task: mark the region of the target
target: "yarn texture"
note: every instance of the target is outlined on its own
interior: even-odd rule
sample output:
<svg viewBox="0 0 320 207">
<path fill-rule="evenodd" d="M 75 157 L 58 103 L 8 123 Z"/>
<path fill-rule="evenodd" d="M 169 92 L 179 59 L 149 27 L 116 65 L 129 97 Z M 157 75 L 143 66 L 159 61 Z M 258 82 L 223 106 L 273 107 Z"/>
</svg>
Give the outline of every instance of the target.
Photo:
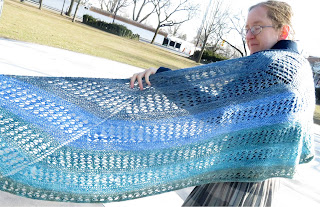
<svg viewBox="0 0 320 207">
<path fill-rule="evenodd" d="M 239 181 L 246 182 L 261 181 L 274 177 L 293 178 L 297 165 L 308 162 L 313 159 L 313 114 L 315 102 L 312 73 L 308 62 L 297 53 L 284 50 L 270 50 L 256 53 L 247 57 L 214 63 L 181 70 L 164 72 L 151 77 L 152 86 L 148 86 L 142 92 L 138 88 L 130 89 L 128 79 L 117 79 L 61 77 L 44 77 L 0 75 L 0 190 L 35 199 L 72 202 L 111 202 L 138 198 L 211 182 Z"/>
</svg>

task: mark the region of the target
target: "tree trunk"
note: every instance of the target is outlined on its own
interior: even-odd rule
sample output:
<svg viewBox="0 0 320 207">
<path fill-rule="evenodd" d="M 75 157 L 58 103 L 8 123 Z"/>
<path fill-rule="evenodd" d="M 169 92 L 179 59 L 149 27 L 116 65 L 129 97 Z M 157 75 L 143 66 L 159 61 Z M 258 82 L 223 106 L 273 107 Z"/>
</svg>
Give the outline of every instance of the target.
<svg viewBox="0 0 320 207">
<path fill-rule="evenodd" d="M 246 43 L 245 39 L 242 39 L 244 51 L 245 52 L 245 56 L 247 56 Z"/>
<path fill-rule="evenodd" d="M 63 15 L 63 13 L 65 2 L 67 0 L 64 0 L 62 9 L 61 10 L 61 15 Z"/>
<path fill-rule="evenodd" d="M 156 38 L 157 34 L 158 34 L 160 29 L 160 25 L 158 25 L 152 40 L 150 44 L 153 44 Z"/>
<path fill-rule="evenodd" d="M 39 8 L 41 11 L 42 7 L 42 1 L 44 0 L 40 0 L 39 3 Z"/>
<path fill-rule="evenodd" d="M 132 20 L 137 21 L 135 17 L 136 1 L 133 1 L 134 3 L 133 7 Z"/>
<path fill-rule="evenodd" d="M 144 0 L 142 4 L 139 9 L 138 14 L 137 12 L 137 16 L 135 16 L 136 4 L 136 3 L 134 4 L 133 15 L 133 19 L 134 21 L 138 21 L 141 13 L 146 4 L 146 0 Z M 139 21 L 140 23 L 148 17 L 154 12 L 154 10 L 151 12 L 143 18 L 144 19 Z"/>
<path fill-rule="evenodd" d="M 81 5 L 81 0 L 79 0 L 74 14 L 72 21 L 73 23 L 75 20 L 76 16 L 80 3 Z"/>
<path fill-rule="evenodd" d="M 73 6 L 75 0 L 71 0 L 71 1 L 67 14 L 67 16 L 71 16 L 71 14 Z"/>
<path fill-rule="evenodd" d="M 116 23 L 115 22 L 115 20 L 117 13 L 117 11 L 115 11 L 115 13 L 113 15 L 113 19 L 112 24 Z"/>
<path fill-rule="evenodd" d="M 197 58 L 196 62 L 199 63 L 200 63 L 201 59 L 205 49 L 206 44 L 208 37 L 205 37 L 201 50 Z"/>
</svg>

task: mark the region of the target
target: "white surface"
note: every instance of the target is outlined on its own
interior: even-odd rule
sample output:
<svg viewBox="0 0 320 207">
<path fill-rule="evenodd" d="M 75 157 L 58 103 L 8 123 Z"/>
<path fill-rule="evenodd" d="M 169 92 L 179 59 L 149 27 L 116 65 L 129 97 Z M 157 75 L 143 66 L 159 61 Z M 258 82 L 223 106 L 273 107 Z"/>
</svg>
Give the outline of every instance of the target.
<svg viewBox="0 0 320 207">
<path fill-rule="evenodd" d="M 129 78 L 132 74 L 143 70 L 143 69 L 117 62 L 97 57 L 91 56 L 69 51 L 51 47 L 18 41 L 0 38 L 0 73 L 3 74 L 26 75 L 43 76 L 84 77 L 122 78 Z"/>
<path fill-rule="evenodd" d="M 170 193 L 166 193 L 147 197 L 134 200 L 131 200 L 119 202 L 109 203 L 104 204 L 103 203 L 104 207 L 151 207 L 178 207 L 182 205 L 183 204 L 183 200 L 174 192 L 168 192 Z"/>
</svg>

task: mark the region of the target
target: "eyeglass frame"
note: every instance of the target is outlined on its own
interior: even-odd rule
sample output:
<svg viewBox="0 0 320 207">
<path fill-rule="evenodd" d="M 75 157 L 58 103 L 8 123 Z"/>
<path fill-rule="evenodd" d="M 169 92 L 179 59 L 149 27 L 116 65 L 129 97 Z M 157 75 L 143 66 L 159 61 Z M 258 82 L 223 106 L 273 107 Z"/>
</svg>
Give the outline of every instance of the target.
<svg viewBox="0 0 320 207">
<path fill-rule="evenodd" d="M 267 26 L 255 25 L 250 28 L 248 29 L 245 29 L 245 34 L 247 35 L 250 29 L 251 34 L 255 36 L 256 36 L 262 32 L 263 28 L 268 28 L 269 27 L 274 28 L 274 26 Z M 251 30 L 255 27 L 259 27 L 259 31 L 257 34 L 253 34 L 255 33 Z"/>
</svg>

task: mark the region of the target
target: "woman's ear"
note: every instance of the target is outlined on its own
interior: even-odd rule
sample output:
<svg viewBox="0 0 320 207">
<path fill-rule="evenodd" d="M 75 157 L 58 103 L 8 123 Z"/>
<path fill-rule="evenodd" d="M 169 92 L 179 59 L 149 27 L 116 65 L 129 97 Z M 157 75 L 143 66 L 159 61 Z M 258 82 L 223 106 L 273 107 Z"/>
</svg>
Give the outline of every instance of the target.
<svg viewBox="0 0 320 207">
<path fill-rule="evenodd" d="M 282 28 L 279 38 L 279 40 L 286 40 L 288 38 L 290 30 L 290 26 L 288 25 L 284 25 Z"/>
</svg>

